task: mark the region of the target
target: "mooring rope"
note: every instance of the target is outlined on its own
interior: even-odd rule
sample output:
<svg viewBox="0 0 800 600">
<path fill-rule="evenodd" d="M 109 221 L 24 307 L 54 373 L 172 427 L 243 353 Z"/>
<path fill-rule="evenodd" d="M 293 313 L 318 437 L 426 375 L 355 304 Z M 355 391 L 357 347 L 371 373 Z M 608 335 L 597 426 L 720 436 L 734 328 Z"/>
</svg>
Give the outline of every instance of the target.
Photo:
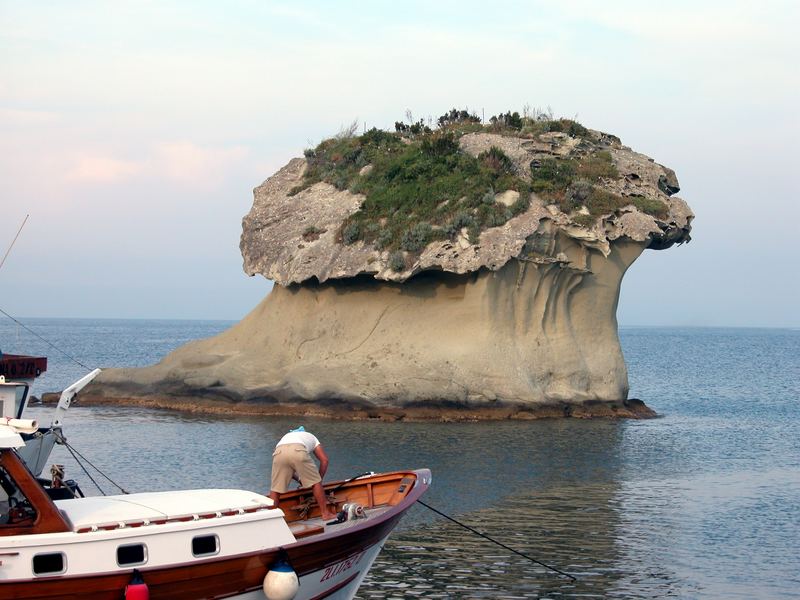
<svg viewBox="0 0 800 600">
<path fill-rule="evenodd" d="M 420 500 L 417 500 L 418 503 L 439 515 L 462 527 L 470 532 L 495 544 L 515 554 L 544 567 L 561 575 L 567 577 L 573 581 L 577 581 L 576 577 L 549 565 L 504 544 L 481 532 L 461 522 L 439 510 Z"/>
<path fill-rule="evenodd" d="M 123 494 L 127 495 L 131 493 L 118 484 L 84 456 L 76 449 L 67 442 L 63 435 L 56 433 L 56 436 L 59 442 L 64 445 L 84 472 L 101 493 L 105 496 L 106 494 L 84 466 L 81 461 L 81 459 L 89 465 L 103 477 L 122 492 Z"/>
<path fill-rule="evenodd" d="M 423 573 L 409 563 L 401 553 L 388 546 L 385 542 L 381 547 L 381 553 L 387 554 L 391 558 L 398 563 L 397 568 L 405 569 L 411 572 L 424 581 L 430 581 L 430 575 Z"/>
<path fill-rule="evenodd" d="M 365 476 L 374 475 L 373 471 L 367 471 L 352 477 L 343 481 L 337 486 L 331 490 L 328 491 L 328 493 L 334 493 L 336 492 L 347 484 L 360 478 Z"/>
<path fill-rule="evenodd" d="M 103 496 L 107 495 L 97 482 L 92 476 L 75 454 L 73 450 L 70 446 L 65 444 L 66 448 L 78 465 L 83 471 L 86 475 L 100 492 Z"/>
</svg>

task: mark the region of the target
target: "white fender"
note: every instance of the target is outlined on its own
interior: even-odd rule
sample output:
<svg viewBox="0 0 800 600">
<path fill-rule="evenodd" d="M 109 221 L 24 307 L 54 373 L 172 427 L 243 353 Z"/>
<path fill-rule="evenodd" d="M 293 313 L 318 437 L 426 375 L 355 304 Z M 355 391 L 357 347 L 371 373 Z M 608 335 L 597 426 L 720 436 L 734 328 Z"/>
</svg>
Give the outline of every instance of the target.
<svg viewBox="0 0 800 600">
<path fill-rule="evenodd" d="M 281 560 L 272 565 L 265 577 L 263 583 L 263 591 L 267 600 L 292 600 L 296 595 L 299 589 L 299 580 L 297 574 L 287 562 Z"/>
</svg>

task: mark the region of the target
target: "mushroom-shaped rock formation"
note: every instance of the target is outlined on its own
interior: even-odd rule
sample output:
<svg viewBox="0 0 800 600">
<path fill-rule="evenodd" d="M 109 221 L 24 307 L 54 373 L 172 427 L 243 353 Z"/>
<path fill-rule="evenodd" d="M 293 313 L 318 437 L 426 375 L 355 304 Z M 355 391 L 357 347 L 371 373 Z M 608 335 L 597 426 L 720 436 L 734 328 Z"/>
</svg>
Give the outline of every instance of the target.
<svg viewBox="0 0 800 600">
<path fill-rule="evenodd" d="M 674 172 L 625 146 L 617 138 L 570 121 L 500 117 L 487 126 L 472 117 L 448 122 L 434 132 L 420 124 L 391 133 L 376 130 L 329 139 L 287 164 L 255 190 L 254 206 L 244 219 L 241 245 L 245 272 L 275 280 L 273 291 L 241 322 L 215 338 L 189 343 L 150 368 L 107 370 L 83 398 L 133 401 L 153 405 L 285 414 L 297 413 L 356 418 L 455 419 L 596 415 L 645 416 L 653 413 L 639 401 L 628 400 L 627 373 L 618 338 L 616 312 L 623 274 L 645 248 L 663 249 L 688 240 L 693 215 L 685 202 L 673 195 L 680 189 Z"/>
</svg>

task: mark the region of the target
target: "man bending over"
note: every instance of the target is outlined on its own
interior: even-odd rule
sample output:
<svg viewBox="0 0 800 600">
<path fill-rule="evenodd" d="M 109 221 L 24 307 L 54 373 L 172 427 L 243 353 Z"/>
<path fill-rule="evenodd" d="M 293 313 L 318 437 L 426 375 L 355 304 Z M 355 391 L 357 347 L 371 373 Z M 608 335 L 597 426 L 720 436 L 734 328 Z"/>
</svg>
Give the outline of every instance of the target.
<svg viewBox="0 0 800 600">
<path fill-rule="evenodd" d="M 286 492 L 292 479 L 298 480 L 302 487 L 311 487 L 315 499 L 321 510 L 323 520 L 328 520 L 336 517 L 335 513 L 329 511 L 324 491 L 321 483 L 329 465 L 329 459 L 318 439 L 301 426 L 284 435 L 276 446 L 273 456 L 270 498 L 277 503 L 280 494 Z M 320 463 L 318 469 L 311 457 L 312 453 Z"/>
</svg>

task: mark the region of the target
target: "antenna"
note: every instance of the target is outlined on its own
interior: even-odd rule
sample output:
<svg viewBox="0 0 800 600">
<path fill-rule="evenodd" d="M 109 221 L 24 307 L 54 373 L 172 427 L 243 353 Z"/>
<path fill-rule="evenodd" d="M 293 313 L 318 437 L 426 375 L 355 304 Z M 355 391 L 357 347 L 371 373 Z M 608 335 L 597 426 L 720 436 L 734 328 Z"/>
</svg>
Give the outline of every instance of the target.
<svg viewBox="0 0 800 600">
<path fill-rule="evenodd" d="M 3 257 L 2 261 L 0 261 L 0 268 L 1 270 L 5 261 L 18 238 L 29 217 L 29 214 L 26 215 L 14 238 Z"/>
</svg>

